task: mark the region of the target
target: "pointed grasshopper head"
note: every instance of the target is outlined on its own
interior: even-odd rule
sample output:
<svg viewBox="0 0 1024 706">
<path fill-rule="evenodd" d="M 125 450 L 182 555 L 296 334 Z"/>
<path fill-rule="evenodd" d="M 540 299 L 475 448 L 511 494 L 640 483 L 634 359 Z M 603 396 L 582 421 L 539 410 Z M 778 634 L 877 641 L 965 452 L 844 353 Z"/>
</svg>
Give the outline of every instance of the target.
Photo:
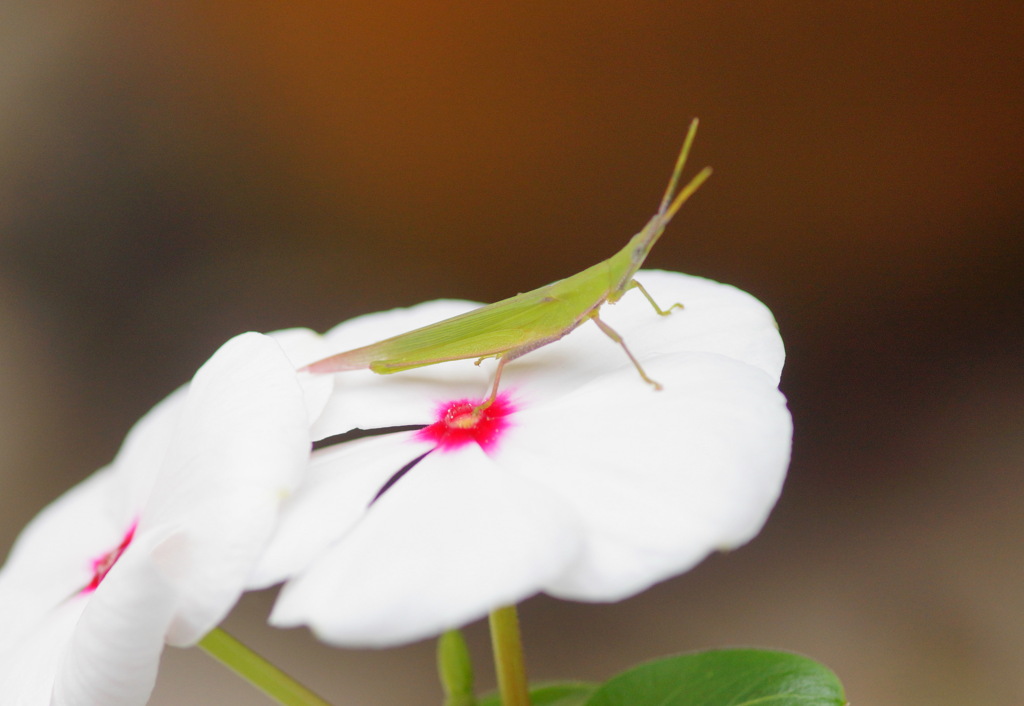
<svg viewBox="0 0 1024 706">
<path fill-rule="evenodd" d="M 698 119 L 693 119 L 670 180 L 657 211 L 640 232 L 633 236 L 627 245 L 618 255 L 628 255 L 628 263 L 616 289 L 607 300 L 613 302 L 618 300 L 629 286 L 635 274 L 641 267 L 668 224 L 686 201 L 710 176 L 712 172 L 711 167 L 705 167 L 680 190 L 676 193 L 680 177 L 685 164 L 698 127 Z"/>
</svg>

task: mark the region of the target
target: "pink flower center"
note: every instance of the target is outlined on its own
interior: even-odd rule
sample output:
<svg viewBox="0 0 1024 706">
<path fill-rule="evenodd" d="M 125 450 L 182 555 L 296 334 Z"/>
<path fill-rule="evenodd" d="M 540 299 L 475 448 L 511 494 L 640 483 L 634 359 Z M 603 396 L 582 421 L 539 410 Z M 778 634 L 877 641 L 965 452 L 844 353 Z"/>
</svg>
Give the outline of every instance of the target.
<svg viewBox="0 0 1024 706">
<path fill-rule="evenodd" d="M 465 399 L 442 403 L 436 410 L 437 421 L 417 432 L 416 439 L 423 441 L 435 442 L 437 448 L 445 451 L 456 450 L 472 442 L 476 443 L 486 452 L 491 452 L 505 430 L 510 426 L 509 416 L 517 410 L 506 393 L 500 393 L 492 404 L 482 410 L 476 409 L 484 401 Z"/>
<path fill-rule="evenodd" d="M 132 541 L 137 525 L 138 521 L 134 519 L 120 543 L 117 547 L 91 560 L 93 576 L 89 584 L 81 591 L 84 593 L 90 593 L 97 588 L 110 570 L 121 556 Z"/>
</svg>

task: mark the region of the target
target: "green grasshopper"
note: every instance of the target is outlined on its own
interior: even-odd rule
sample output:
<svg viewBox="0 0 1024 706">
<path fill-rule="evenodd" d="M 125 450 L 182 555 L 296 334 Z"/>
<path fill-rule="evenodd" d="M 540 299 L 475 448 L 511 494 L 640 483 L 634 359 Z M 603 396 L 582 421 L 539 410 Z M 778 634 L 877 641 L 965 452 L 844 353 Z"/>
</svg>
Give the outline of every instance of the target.
<svg viewBox="0 0 1024 706">
<path fill-rule="evenodd" d="M 366 369 L 383 375 L 449 361 L 477 358 L 476 364 L 493 356 L 498 362 L 488 399 L 473 410 L 476 416 L 496 399 L 503 367 L 509 362 L 560 339 L 588 320 L 592 320 L 603 332 L 622 347 L 644 381 L 660 391 L 661 385 L 649 377 L 618 334 L 599 317 L 599 310 L 605 303 L 614 304 L 629 290 L 636 288 L 645 296 L 659 315 L 664 316 L 683 304 L 677 303 L 663 311 L 642 285 L 633 278 L 670 221 L 685 202 L 712 173 L 709 167 L 704 168 L 673 198 L 698 125 L 696 118 L 690 127 L 659 208 L 641 231 L 632 237 L 626 246 L 610 258 L 562 280 L 372 344 L 330 356 L 302 368 L 314 374 Z"/>
</svg>

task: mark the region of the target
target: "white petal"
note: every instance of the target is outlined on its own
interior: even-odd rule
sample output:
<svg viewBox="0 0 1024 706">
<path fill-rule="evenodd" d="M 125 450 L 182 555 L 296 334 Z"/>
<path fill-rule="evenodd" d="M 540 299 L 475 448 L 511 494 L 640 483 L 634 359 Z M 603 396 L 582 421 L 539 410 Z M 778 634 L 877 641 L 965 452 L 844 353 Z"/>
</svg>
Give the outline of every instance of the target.
<svg viewBox="0 0 1024 706">
<path fill-rule="evenodd" d="M 168 636 L 169 644 L 191 645 L 222 619 L 237 599 L 276 522 L 280 503 L 295 488 L 307 463 L 310 440 L 303 393 L 292 365 L 272 339 L 251 332 L 228 341 L 197 373 L 183 403 L 179 421 L 150 500 L 141 517 L 138 534 L 153 532 L 166 539 L 153 557 L 167 578 L 175 584 L 180 594 L 180 608 Z"/>
<path fill-rule="evenodd" d="M 153 487 L 169 450 L 188 392 L 189 384 L 180 387 L 156 405 L 133 425 L 111 465 L 116 479 L 112 484 L 109 495 L 105 500 L 111 512 L 124 524 L 133 520 L 151 496 Z"/>
<path fill-rule="evenodd" d="M 388 375 L 378 375 L 367 370 L 343 372 L 335 375 L 337 390 L 313 428 L 314 439 L 321 439 L 356 428 L 370 429 L 422 423 L 432 412 L 438 400 L 449 399 L 451 395 L 479 396 L 486 392 L 489 379 L 489 369 L 475 367 L 472 361 L 455 361 Z M 408 308 L 396 309 L 358 317 L 342 323 L 323 336 L 332 352 L 336 353 L 379 341 L 477 308 L 481 304 L 459 300 L 436 300 Z"/>
<path fill-rule="evenodd" d="M 121 524 L 107 512 L 106 503 L 114 478 L 108 469 L 96 473 L 66 492 L 37 515 L 20 534 L 0 575 L 0 664 L 5 663 L 11 650 L 18 650 L 27 633 L 37 630 L 49 612 L 88 585 L 93 576 L 91 560 L 105 554 L 119 545 L 130 524 Z"/>
<path fill-rule="evenodd" d="M 186 383 L 155 406 L 131 428 L 113 464 L 120 478 L 108 501 L 126 522 L 147 502 L 152 492 L 152 486 L 170 448 L 190 385 Z M 295 328 L 268 334 L 281 348 L 294 368 L 326 356 L 329 350 L 323 337 L 309 329 Z M 322 411 L 333 391 L 333 382 L 330 377 L 302 374 L 296 376 L 304 391 L 308 419 L 315 419 Z M 240 351 L 236 354 L 236 364 L 244 365 L 244 352 Z"/>
<path fill-rule="evenodd" d="M 136 540 L 113 567 L 87 602 L 68 644 L 55 681 L 53 706 L 144 706 L 153 688 L 166 633 L 177 606 L 174 588 L 151 562 L 152 548 L 145 545 L 145 540 Z"/>
<path fill-rule="evenodd" d="M 579 551 L 573 519 L 565 517 L 563 504 L 499 470 L 476 446 L 468 446 L 454 452 L 435 451 L 384 493 L 358 525 L 324 554 L 308 571 L 285 585 L 270 620 L 277 626 L 309 625 L 322 640 L 345 646 L 387 646 L 424 638 L 486 615 L 491 609 L 526 598 L 557 573 Z"/>
<path fill-rule="evenodd" d="M 279 344 L 294 368 L 298 368 L 320 359 L 330 354 L 330 349 L 326 340 L 323 336 L 307 328 L 294 328 L 290 329 L 280 330 L 266 334 Z"/>
<path fill-rule="evenodd" d="M 536 481 L 571 505 L 580 522 L 586 549 L 572 567 L 545 587 L 550 594 L 585 600 L 618 600 L 689 568 L 713 551 L 738 546 L 757 534 L 778 497 L 788 464 L 792 430 L 789 412 L 772 379 L 762 371 L 726 358 L 704 354 L 682 354 L 650 359 L 648 370 L 665 384 L 661 393 L 639 384 L 629 369 L 601 378 L 556 402 L 526 407 L 516 420 L 518 434 L 494 455 L 499 464 Z"/>
<path fill-rule="evenodd" d="M 316 452 L 301 486 L 285 503 L 277 529 L 249 582 L 248 588 L 263 588 L 280 582 L 298 573 L 314 562 L 328 547 L 343 536 L 365 513 L 375 497 L 397 470 L 429 449 L 430 445 L 415 441 L 412 434 L 408 432 L 348 442 Z"/>
<path fill-rule="evenodd" d="M 18 639 L 14 649 L 6 653 L 0 653 L 0 696 L 6 706 L 50 706 L 54 682 L 67 644 L 87 601 L 81 595 L 57 606 L 34 622 L 32 630 L 25 633 Z"/>
<path fill-rule="evenodd" d="M 279 344 L 293 366 L 299 368 L 329 355 L 329 349 L 324 338 L 312 330 L 304 328 L 294 328 L 266 334 Z M 333 391 L 333 379 L 329 376 L 300 373 L 298 378 L 304 392 L 308 419 L 315 420 L 320 416 Z"/>
<path fill-rule="evenodd" d="M 332 388 L 331 381 L 307 379 L 303 388 L 283 347 L 305 362 L 324 353 L 313 332 L 293 331 L 274 334 L 278 340 L 252 333 L 228 341 L 197 374 L 193 382 L 168 397 L 135 425 L 111 467 L 93 475 L 47 508 L 24 530 L 0 576 L 0 691 L 6 703 L 47 705 L 54 684 L 53 704 L 144 704 L 151 692 L 164 641 L 190 645 L 218 622 L 236 600 L 273 527 L 282 498 L 295 487 L 308 460 L 310 441 L 307 412 L 318 413 Z M 92 578 L 92 561 L 117 547 L 142 506 L 142 520 L 133 541 L 93 594 L 80 593 Z"/>
</svg>

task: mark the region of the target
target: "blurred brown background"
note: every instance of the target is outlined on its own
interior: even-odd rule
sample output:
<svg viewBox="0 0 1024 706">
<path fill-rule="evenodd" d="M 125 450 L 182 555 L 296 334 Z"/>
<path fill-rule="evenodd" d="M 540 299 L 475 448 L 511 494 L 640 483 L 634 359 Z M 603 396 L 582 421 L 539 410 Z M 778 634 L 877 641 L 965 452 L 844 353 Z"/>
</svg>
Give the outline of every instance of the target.
<svg viewBox="0 0 1024 706">
<path fill-rule="evenodd" d="M 783 382 L 796 422 L 794 461 L 783 498 L 763 534 L 749 546 L 615 606 L 580 605 L 539 598 L 522 609 L 532 675 L 600 679 L 643 658 L 706 646 L 751 643 L 806 652 L 835 668 L 856 704 L 1013 704 L 1024 702 L 1024 602 L 1022 253 L 1024 184 L 1024 5 L 1018 2 L 527 3 L 509 6 L 384 1 L 369 8 L 338 3 L 34 3 L 6 0 L 0 33 L 0 554 L 42 505 L 112 457 L 129 425 L 236 332 L 304 325 L 322 330 L 351 315 L 443 296 L 491 301 L 572 273 L 616 251 L 654 210 L 690 117 L 702 118 L 692 168 L 711 163 L 716 175 L 681 214 L 648 263 L 734 283 L 764 300 L 776 313 L 790 354 Z M 339 704 L 439 704 L 430 643 L 381 652 L 331 651 L 298 632 L 263 627 L 269 597 L 255 595 L 241 604 L 230 626 Z M 153 703 L 262 703 L 260 697 L 197 651 L 170 650 Z M 482 682 L 490 683 L 485 632 L 474 626 Z"/>
</svg>

